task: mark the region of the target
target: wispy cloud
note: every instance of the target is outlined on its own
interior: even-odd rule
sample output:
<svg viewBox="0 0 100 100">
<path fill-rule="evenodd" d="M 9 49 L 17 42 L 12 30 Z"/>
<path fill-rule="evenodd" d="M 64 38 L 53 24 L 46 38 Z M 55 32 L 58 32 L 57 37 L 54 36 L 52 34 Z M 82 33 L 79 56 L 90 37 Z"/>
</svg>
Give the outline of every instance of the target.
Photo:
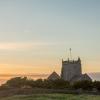
<svg viewBox="0 0 100 100">
<path fill-rule="evenodd" d="M 0 43 L 0 49 L 3 50 L 8 50 L 19 49 L 31 47 L 31 45 L 30 44 L 22 43 Z"/>
<path fill-rule="evenodd" d="M 5 43 L 1 42 L 0 45 L 0 50 L 13 50 L 22 49 L 26 49 L 37 48 L 41 46 L 54 45 L 55 45 L 55 43 L 51 43 L 39 42 L 3 42 Z"/>
<path fill-rule="evenodd" d="M 100 72 L 91 72 L 93 73 L 88 73 L 93 80 L 95 80 L 100 81 Z"/>
<path fill-rule="evenodd" d="M 46 77 L 50 74 L 44 74 L 34 73 L 32 74 L 0 74 L 0 77 L 16 77 L 20 76 L 33 77 Z"/>
</svg>

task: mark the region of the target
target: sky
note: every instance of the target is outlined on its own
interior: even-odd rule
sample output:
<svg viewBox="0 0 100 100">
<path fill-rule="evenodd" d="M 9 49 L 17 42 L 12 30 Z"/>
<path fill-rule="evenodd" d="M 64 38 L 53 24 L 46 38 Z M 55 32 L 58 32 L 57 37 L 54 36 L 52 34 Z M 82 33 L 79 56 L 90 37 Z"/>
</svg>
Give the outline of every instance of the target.
<svg viewBox="0 0 100 100">
<path fill-rule="evenodd" d="M 82 61 L 82 67 L 83 73 L 100 72 L 100 44 L 99 46 L 100 40 L 100 0 L 0 0 L 0 74 L 33 74 L 31 73 L 39 74 L 48 74 L 55 70 L 56 72 L 60 74 L 61 66 L 61 62 L 62 58 L 66 60 L 69 56 L 69 48 L 72 48 L 72 57 L 73 59 L 77 59 L 78 55 L 81 59 Z"/>
</svg>

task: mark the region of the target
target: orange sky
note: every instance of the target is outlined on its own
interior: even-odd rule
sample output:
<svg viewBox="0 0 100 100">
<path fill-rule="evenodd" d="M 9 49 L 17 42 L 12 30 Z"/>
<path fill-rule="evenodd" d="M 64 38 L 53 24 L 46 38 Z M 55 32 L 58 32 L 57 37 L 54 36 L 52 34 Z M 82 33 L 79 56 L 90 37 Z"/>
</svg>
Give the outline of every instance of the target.
<svg viewBox="0 0 100 100">
<path fill-rule="evenodd" d="M 82 61 L 82 65 L 83 73 L 98 72 L 100 72 L 100 44 L 99 46 L 100 40 L 100 0 L 87 0 L 8 0 L 0 0 L 0 74 L 28 74 L 33 73 L 44 74 L 48 74 L 53 73 L 51 72 L 55 70 L 55 71 L 60 74 L 61 68 L 61 64 L 62 58 L 67 59 L 69 56 L 69 48 L 72 48 L 72 57 L 73 59 L 77 59 L 78 55 L 80 57 Z"/>
</svg>

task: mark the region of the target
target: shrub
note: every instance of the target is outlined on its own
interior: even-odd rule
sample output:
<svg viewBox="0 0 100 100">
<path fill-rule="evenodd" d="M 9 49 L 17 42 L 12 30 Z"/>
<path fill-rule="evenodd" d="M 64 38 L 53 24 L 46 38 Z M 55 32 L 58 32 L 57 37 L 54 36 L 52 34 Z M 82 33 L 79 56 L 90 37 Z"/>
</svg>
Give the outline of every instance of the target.
<svg viewBox="0 0 100 100">
<path fill-rule="evenodd" d="M 74 83 L 72 87 L 75 89 L 80 89 L 80 88 L 84 90 L 91 90 L 93 87 L 93 85 L 91 81 L 83 80 L 85 81 L 79 81 Z"/>
<path fill-rule="evenodd" d="M 93 87 L 100 91 L 100 81 L 94 81 L 93 83 Z"/>
</svg>

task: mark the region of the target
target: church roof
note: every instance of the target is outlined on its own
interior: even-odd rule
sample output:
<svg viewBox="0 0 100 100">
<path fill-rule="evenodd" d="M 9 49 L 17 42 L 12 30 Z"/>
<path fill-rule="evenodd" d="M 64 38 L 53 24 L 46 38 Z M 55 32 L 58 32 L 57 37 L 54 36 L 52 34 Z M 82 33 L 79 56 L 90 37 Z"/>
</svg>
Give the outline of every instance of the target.
<svg viewBox="0 0 100 100">
<path fill-rule="evenodd" d="M 86 74 L 81 75 L 84 77 L 81 77 L 85 80 L 87 80 L 91 81 L 92 80 L 89 75 L 85 73 Z"/>
<path fill-rule="evenodd" d="M 55 80 L 60 79 L 60 77 L 55 71 L 51 74 L 50 75 L 48 78 L 48 80 Z"/>
<path fill-rule="evenodd" d="M 71 82 L 80 81 L 87 80 L 88 81 L 92 81 L 92 80 L 89 76 L 88 74 L 81 74 L 83 75 L 73 77 L 71 80 Z"/>
</svg>

